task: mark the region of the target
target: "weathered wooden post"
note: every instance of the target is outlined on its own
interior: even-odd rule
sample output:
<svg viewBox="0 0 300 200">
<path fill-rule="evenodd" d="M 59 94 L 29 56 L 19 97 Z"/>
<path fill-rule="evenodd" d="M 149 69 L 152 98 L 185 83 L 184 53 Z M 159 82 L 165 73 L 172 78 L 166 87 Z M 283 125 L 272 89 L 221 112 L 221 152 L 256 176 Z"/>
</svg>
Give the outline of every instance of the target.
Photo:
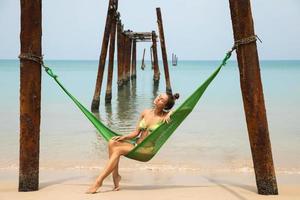
<svg viewBox="0 0 300 200">
<path fill-rule="evenodd" d="M 127 73 L 128 69 L 127 71 L 128 65 L 128 41 L 129 39 L 127 35 L 126 34 L 126 30 L 124 33 L 124 59 L 123 57 L 124 61 L 124 70 L 123 74 L 124 78 L 124 83 L 127 84 Z"/>
<path fill-rule="evenodd" d="M 123 52 L 124 47 L 123 30 L 122 25 L 120 19 L 118 19 L 117 24 L 117 50 L 118 70 L 118 80 L 117 82 L 118 88 L 122 87 L 124 83 L 123 78 L 123 62 L 124 54 L 123 56 L 124 50 Z"/>
<path fill-rule="evenodd" d="M 123 84 L 126 84 L 126 64 L 127 60 L 126 62 L 127 54 L 127 46 L 126 35 L 124 31 L 122 35 L 123 35 L 123 70 L 122 74 L 123 78 Z"/>
<path fill-rule="evenodd" d="M 127 83 L 130 79 L 130 75 L 131 63 L 131 58 L 132 52 L 131 54 L 132 48 L 132 40 L 130 36 L 128 36 L 128 41 L 126 42 L 128 42 L 127 57 L 127 61 L 126 76 L 126 81 Z"/>
<path fill-rule="evenodd" d="M 173 67 L 175 62 L 174 61 L 174 53 L 172 53 L 172 63 Z"/>
<path fill-rule="evenodd" d="M 158 63 L 158 59 L 156 39 L 157 37 L 155 31 L 152 31 L 152 43 L 153 59 L 154 70 L 154 74 L 153 78 L 154 82 L 159 82 L 160 77 L 160 73 Z"/>
<path fill-rule="evenodd" d="M 132 74 L 131 75 L 131 79 L 135 79 L 136 77 L 136 39 L 133 39 L 133 45 L 132 49 L 133 47 L 132 54 L 132 61 L 131 68 L 132 66 L 131 70 Z"/>
<path fill-rule="evenodd" d="M 126 77 L 127 73 L 128 53 L 128 38 L 126 34 L 126 31 L 124 31 L 124 50 L 123 48 L 124 53 L 123 62 L 124 62 L 123 71 L 124 84 L 127 84 L 127 80 Z"/>
<path fill-rule="evenodd" d="M 125 76 L 125 83 L 127 84 L 130 79 L 130 72 L 131 56 L 131 41 L 130 37 L 126 33 L 130 32 L 129 30 L 125 32 L 125 47 L 124 49 L 125 53 L 124 60 Z"/>
<path fill-rule="evenodd" d="M 259 194 L 263 194 L 268 195 L 273 194 L 278 194 L 278 192 L 270 142 L 267 119 L 260 73 L 259 61 L 255 39 L 255 35 L 251 9 L 250 0 L 229 0 L 230 6 L 234 38 L 237 44 L 243 44 L 238 46 L 237 47 L 237 56 L 240 74 L 240 81 L 246 118 L 248 131 L 256 179 L 256 182 Z"/>
<path fill-rule="evenodd" d="M 145 65 L 145 60 L 144 62 L 145 56 L 145 50 L 146 50 L 144 47 L 143 53 L 141 67 L 141 69 L 144 70 L 146 66 Z"/>
<path fill-rule="evenodd" d="M 117 14 L 115 9 L 112 15 L 112 21 L 110 37 L 109 55 L 108 71 L 107 82 L 107 86 L 106 90 L 105 101 L 106 103 L 110 103 L 112 98 L 112 85 L 113 73 L 114 61 L 115 43 L 116 24 L 116 20 Z"/>
<path fill-rule="evenodd" d="M 172 53 L 172 64 L 173 66 L 177 66 L 177 64 L 178 58 L 176 54 Z"/>
<path fill-rule="evenodd" d="M 167 56 L 165 40 L 164 35 L 163 23 L 162 19 L 161 12 L 160 8 L 156 8 L 157 16 L 157 20 L 159 32 L 159 34 L 161 46 L 162 55 L 164 68 L 165 73 L 166 85 L 166 92 L 170 94 L 172 94 L 171 83 L 170 84 L 169 70 Z"/>
<path fill-rule="evenodd" d="M 38 190 L 39 186 L 39 143 L 40 133 L 41 89 L 41 64 L 32 60 L 26 58 L 41 56 L 42 54 L 41 44 L 42 30 L 42 0 L 21 0 L 21 23 L 20 42 L 21 46 L 20 63 L 20 141 L 19 174 L 19 191 L 33 191 Z"/>
<path fill-rule="evenodd" d="M 126 83 L 126 73 L 127 69 L 126 71 L 127 55 L 127 38 L 125 30 L 122 34 L 123 38 L 122 36 L 123 40 L 123 73 L 122 71 L 123 82 L 124 86 Z"/>
<path fill-rule="evenodd" d="M 153 50 L 151 45 L 150 50 L 150 55 L 151 69 L 153 70 L 154 69 L 153 56 Z"/>
<path fill-rule="evenodd" d="M 91 108 L 91 109 L 93 112 L 97 112 L 99 111 L 100 97 L 101 90 L 103 78 L 103 75 L 105 67 L 106 58 L 107 54 L 107 50 L 110 34 L 111 28 L 112 16 L 114 12 L 115 7 L 114 0 L 110 0 L 109 3 L 107 15 L 105 28 L 103 36 L 101 52 L 99 61 L 97 77 L 95 89 L 92 103 Z"/>
<path fill-rule="evenodd" d="M 127 81 L 131 80 L 130 79 L 131 67 L 132 61 L 131 63 L 132 55 L 132 49 L 133 41 L 131 37 L 129 37 L 128 44 L 128 65 L 126 77 Z"/>
</svg>

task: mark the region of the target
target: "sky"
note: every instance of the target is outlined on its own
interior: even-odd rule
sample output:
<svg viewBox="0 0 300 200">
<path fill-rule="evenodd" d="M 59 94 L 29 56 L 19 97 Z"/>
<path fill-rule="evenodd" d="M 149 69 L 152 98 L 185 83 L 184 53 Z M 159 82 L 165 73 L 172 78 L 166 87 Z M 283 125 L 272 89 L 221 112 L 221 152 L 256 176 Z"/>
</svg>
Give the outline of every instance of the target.
<svg viewBox="0 0 300 200">
<path fill-rule="evenodd" d="M 119 0 L 119 9 L 124 28 L 139 32 L 148 32 L 155 30 L 158 34 L 156 19 L 156 6 L 161 8 L 168 56 L 170 59 L 173 52 L 177 54 L 180 60 L 220 60 L 226 51 L 230 49 L 233 43 L 233 34 L 228 0 L 143 0 Z M 99 58 L 108 4 L 108 0 L 43 0 L 42 4 L 43 21 L 42 49 L 45 59 L 99 60 Z M 289 59 L 300 60 L 300 0 L 252 0 L 251 3 L 255 29 L 255 33 L 260 37 L 263 43 L 258 43 L 259 58 L 265 60 L 284 60 Z M 19 36 L 20 32 L 20 0 L 0 0 L 0 59 L 16 59 L 19 54 L 20 48 Z M 150 59 L 149 49 L 151 43 L 138 43 L 137 48 L 138 59 L 141 59 L 143 49 L 146 48 L 146 60 Z M 159 60 L 162 58 L 159 44 Z"/>
</svg>

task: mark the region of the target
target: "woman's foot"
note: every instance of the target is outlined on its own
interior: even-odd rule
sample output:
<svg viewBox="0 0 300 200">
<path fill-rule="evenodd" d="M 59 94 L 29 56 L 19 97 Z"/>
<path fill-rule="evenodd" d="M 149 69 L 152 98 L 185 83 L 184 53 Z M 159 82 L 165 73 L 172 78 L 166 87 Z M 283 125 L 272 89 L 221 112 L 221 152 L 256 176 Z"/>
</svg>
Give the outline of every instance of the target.
<svg viewBox="0 0 300 200">
<path fill-rule="evenodd" d="M 119 175 L 115 176 L 117 177 L 113 177 L 114 186 L 113 191 L 119 191 L 120 189 L 120 188 L 119 184 L 121 180 L 121 176 Z"/>
<path fill-rule="evenodd" d="M 97 191 L 101 186 L 102 184 L 99 182 L 97 182 L 91 186 L 86 192 L 86 194 L 93 194 L 97 193 Z"/>
</svg>

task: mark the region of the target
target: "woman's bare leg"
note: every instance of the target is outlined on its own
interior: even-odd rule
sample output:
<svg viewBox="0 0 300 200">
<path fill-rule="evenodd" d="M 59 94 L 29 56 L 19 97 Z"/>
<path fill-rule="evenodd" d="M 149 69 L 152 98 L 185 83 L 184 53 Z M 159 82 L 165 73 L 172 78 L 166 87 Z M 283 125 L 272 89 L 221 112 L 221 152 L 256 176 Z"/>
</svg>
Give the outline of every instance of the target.
<svg viewBox="0 0 300 200">
<path fill-rule="evenodd" d="M 104 179 L 115 169 L 119 161 L 121 155 L 124 155 L 128 153 L 133 147 L 133 145 L 124 143 L 124 145 L 112 149 L 111 155 L 109 160 L 106 166 L 102 172 L 100 174 L 93 185 L 91 186 L 87 192 L 88 193 L 96 193 L 99 187 L 100 188 L 102 184 Z"/>
<path fill-rule="evenodd" d="M 117 191 L 120 189 L 119 186 L 119 182 L 121 181 L 121 177 L 118 171 L 119 161 L 118 161 L 115 168 L 114 169 L 112 173 L 113 180 L 114 184 L 114 189 L 112 190 Z M 120 145 L 120 142 L 114 141 L 115 140 L 110 140 L 109 143 L 109 158 L 111 157 L 112 153 L 114 150 L 114 148 Z"/>
<path fill-rule="evenodd" d="M 129 143 L 134 149 L 134 145 L 130 144 L 132 143 L 124 142 L 120 141 L 110 140 L 108 144 L 109 150 L 108 148 L 109 152 L 109 159 L 111 155 L 114 150 L 114 148 L 122 146 L 128 146 Z M 120 189 L 119 184 L 121 180 L 121 177 L 118 171 L 119 162 L 118 162 L 115 168 L 112 173 L 113 180 L 114 184 L 114 188 L 113 189 L 114 191 L 118 191 Z"/>
</svg>

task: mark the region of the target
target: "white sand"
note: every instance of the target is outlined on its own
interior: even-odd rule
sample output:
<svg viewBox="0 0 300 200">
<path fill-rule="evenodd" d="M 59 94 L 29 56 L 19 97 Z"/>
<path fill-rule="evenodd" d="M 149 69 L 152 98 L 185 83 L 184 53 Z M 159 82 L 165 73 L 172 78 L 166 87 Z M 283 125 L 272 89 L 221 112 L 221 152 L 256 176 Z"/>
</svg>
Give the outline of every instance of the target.
<svg viewBox="0 0 300 200">
<path fill-rule="evenodd" d="M 84 193 L 97 175 L 97 170 L 91 170 L 41 170 L 40 175 L 40 187 L 39 191 L 33 192 L 17 192 L 18 183 L 17 170 L 0 170 L 0 200 L 19 200 L 38 200 L 43 199 L 48 200 L 56 200 L 63 199 L 67 200 L 98 199 L 107 199 L 111 200 L 118 199 L 142 200 L 178 199 L 183 200 L 187 199 L 224 200 L 241 200 L 264 199 L 300 200 L 300 174 L 277 174 L 277 179 L 279 190 L 279 195 L 271 196 L 259 195 L 257 193 L 255 181 L 253 173 L 208 173 L 202 174 L 183 171 L 173 171 L 165 172 L 149 170 L 129 171 L 121 168 L 120 170 L 122 175 L 121 190 L 116 192 L 112 190 L 112 181 L 110 177 L 105 181 L 103 186 L 98 193 L 92 195 Z"/>
</svg>

